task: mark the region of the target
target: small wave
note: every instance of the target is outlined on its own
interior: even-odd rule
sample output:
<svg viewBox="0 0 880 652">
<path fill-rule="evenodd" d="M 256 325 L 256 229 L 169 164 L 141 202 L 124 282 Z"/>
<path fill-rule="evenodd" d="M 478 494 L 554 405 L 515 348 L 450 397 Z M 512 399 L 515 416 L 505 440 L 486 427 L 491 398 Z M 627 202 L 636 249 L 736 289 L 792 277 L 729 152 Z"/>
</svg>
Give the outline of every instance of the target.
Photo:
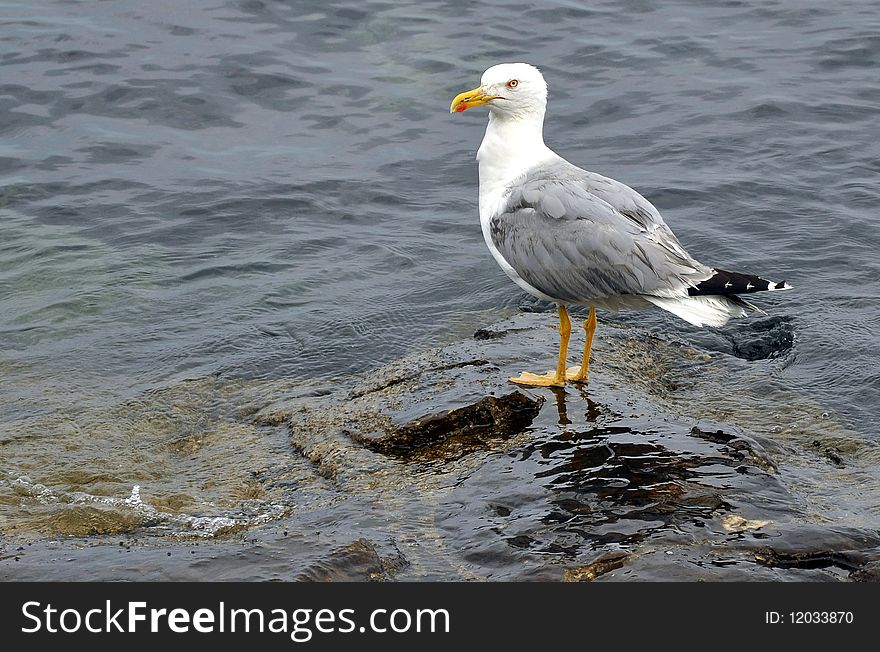
<svg viewBox="0 0 880 652">
<path fill-rule="evenodd" d="M 195 536 L 209 538 L 220 536 L 232 531 L 251 527 L 279 519 L 290 513 L 291 508 L 280 504 L 255 502 L 237 516 L 197 516 L 164 512 L 143 501 L 140 494 L 141 485 L 133 485 L 130 497 L 120 498 L 94 495 L 83 492 L 73 492 L 57 491 L 26 476 L 17 477 L 7 472 L 7 479 L 0 480 L 0 487 L 9 486 L 16 494 L 31 498 L 45 505 L 70 505 L 74 506 L 93 505 L 108 507 L 126 512 L 126 517 L 135 516 L 138 527 L 169 531 L 173 536 Z"/>
</svg>

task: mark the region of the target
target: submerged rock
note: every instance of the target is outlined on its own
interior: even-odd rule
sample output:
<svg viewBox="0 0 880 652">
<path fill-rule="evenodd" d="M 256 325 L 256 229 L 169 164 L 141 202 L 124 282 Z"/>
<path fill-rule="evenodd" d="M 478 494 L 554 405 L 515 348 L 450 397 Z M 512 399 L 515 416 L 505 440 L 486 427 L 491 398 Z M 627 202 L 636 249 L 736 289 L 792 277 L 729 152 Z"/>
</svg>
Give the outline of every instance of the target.
<svg viewBox="0 0 880 652">
<path fill-rule="evenodd" d="M 452 459 L 476 448 L 487 446 L 492 438 L 506 438 L 524 431 L 532 422 L 539 412 L 544 400 L 540 397 L 529 397 L 517 390 L 501 397 L 487 396 L 471 404 L 436 414 L 430 414 L 400 426 L 389 422 L 388 427 L 379 433 L 365 433 L 358 430 L 346 431 L 354 440 L 373 451 L 406 459 L 425 456 L 437 458 Z"/>
<path fill-rule="evenodd" d="M 421 548 L 404 574 L 442 565 L 457 578 L 499 577 L 566 580 L 649 579 L 781 578 L 790 572 L 792 579 L 866 577 L 876 543 L 811 527 L 808 547 L 801 534 L 807 513 L 770 451 L 785 453 L 785 449 L 715 415 L 708 402 L 690 402 L 703 384 L 724 383 L 723 375 L 710 377 L 714 356 L 653 337 L 636 338 L 607 328 L 595 345 L 592 378 L 588 387 L 518 388 L 506 380 L 523 370 L 544 371 L 532 361 L 551 363 L 556 337 L 548 315 L 527 314 L 476 332 L 473 340 L 406 358 L 369 373 L 355 384 L 317 399 L 301 400 L 263 412 L 266 423 L 288 425 L 293 444 L 340 493 L 366 500 L 390 522 L 403 519 L 408 525 L 381 530 L 401 539 L 418 529 L 417 540 L 433 541 L 431 551 Z M 702 415 L 694 418 L 675 413 L 684 402 Z M 790 550 L 768 545 L 768 536 L 791 546 Z M 719 392 L 719 403 L 729 410 L 732 400 Z"/>
<path fill-rule="evenodd" d="M 399 570 L 407 565 L 403 556 L 399 554 L 393 558 L 382 558 L 374 543 L 362 538 L 333 551 L 325 558 L 310 566 L 296 577 L 296 581 L 314 581 L 318 582 L 339 581 L 375 581 L 392 579 Z"/>
<path fill-rule="evenodd" d="M 733 354 L 746 360 L 753 361 L 778 357 L 792 348 L 795 340 L 795 334 L 791 318 L 783 316 L 776 316 L 750 321 L 739 327 L 738 332 L 730 338 Z"/>
<path fill-rule="evenodd" d="M 563 580 L 568 581 L 592 581 L 601 576 L 623 567 L 628 556 L 626 553 L 609 553 L 602 556 L 595 561 L 587 565 L 566 570 L 563 576 Z"/>
<path fill-rule="evenodd" d="M 258 507 L 271 495 L 273 510 L 254 518 L 214 519 L 146 510 L 147 520 L 108 524 L 101 514 L 80 518 L 89 528 L 68 529 L 69 535 L 87 538 L 88 546 L 65 548 L 67 578 L 132 579 L 176 577 L 238 579 L 352 580 L 496 580 L 612 581 L 653 580 L 877 580 L 880 544 L 869 510 L 858 510 L 876 452 L 828 416 L 826 407 L 770 383 L 772 358 L 751 361 L 606 322 L 597 337 L 588 387 L 520 388 L 507 380 L 523 371 L 542 372 L 553 365 L 557 336 L 553 314 L 524 313 L 481 330 L 470 340 L 403 358 L 354 378 L 342 378 L 267 390 L 240 403 L 222 433 L 253 432 L 249 440 L 221 439 L 227 446 L 258 445 L 260 435 L 281 443 L 260 466 L 236 469 L 237 491 Z M 171 557 L 149 545 L 120 549 L 118 537 L 185 524 L 188 530 L 209 525 L 212 542 Z M 0 540 L 0 578 L 40 579 L 44 564 L 59 554 L 51 545 L 11 551 Z M 142 561 L 108 567 L 100 542 L 115 534 L 113 555 Z M 185 495 L 162 505 L 195 513 L 200 504 Z M 173 453 L 198 451 L 169 438 Z"/>
</svg>

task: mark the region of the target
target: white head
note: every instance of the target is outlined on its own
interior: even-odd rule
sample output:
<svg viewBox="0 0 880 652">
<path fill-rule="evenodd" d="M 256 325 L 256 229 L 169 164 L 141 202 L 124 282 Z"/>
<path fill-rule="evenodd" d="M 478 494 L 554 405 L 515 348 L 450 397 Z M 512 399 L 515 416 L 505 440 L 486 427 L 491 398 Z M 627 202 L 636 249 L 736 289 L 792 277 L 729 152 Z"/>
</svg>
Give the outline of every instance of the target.
<svg viewBox="0 0 880 652">
<path fill-rule="evenodd" d="M 474 106 L 487 106 L 494 117 L 521 120 L 535 119 L 543 121 L 547 98 L 547 85 L 540 71 L 534 66 L 524 63 L 506 63 L 490 67 L 483 73 L 479 87 L 458 95 L 452 102 L 449 112 L 462 112 Z"/>
</svg>

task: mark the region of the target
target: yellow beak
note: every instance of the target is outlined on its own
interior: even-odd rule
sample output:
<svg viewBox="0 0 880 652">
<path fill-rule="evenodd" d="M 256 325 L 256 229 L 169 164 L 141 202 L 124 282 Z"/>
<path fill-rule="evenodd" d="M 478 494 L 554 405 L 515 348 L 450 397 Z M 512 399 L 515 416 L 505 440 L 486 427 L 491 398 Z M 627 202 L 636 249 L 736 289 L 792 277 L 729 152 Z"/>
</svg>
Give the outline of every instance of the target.
<svg viewBox="0 0 880 652">
<path fill-rule="evenodd" d="M 450 113 L 459 112 L 463 112 L 472 107 L 485 105 L 490 101 L 499 97 L 499 96 L 486 95 L 479 87 L 472 90 L 461 93 L 454 98 L 450 106 Z"/>
</svg>

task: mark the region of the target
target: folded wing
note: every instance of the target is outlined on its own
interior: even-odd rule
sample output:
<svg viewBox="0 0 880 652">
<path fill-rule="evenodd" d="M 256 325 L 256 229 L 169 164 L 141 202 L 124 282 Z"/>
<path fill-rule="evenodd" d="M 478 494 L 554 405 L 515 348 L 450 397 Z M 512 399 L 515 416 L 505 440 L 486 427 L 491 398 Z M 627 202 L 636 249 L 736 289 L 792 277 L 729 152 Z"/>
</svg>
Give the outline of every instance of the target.
<svg viewBox="0 0 880 652">
<path fill-rule="evenodd" d="M 689 289 L 712 277 L 713 270 L 690 257 L 649 202 L 626 186 L 580 169 L 561 160 L 535 168 L 510 186 L 503 209 L 491 221 L 491 238 L 500 253 L 523 279 L 542 292 L 565 302 L 587 303 L 621 295 L 655 296 L 664 298 L 687 297 Z"/>
</svg>

